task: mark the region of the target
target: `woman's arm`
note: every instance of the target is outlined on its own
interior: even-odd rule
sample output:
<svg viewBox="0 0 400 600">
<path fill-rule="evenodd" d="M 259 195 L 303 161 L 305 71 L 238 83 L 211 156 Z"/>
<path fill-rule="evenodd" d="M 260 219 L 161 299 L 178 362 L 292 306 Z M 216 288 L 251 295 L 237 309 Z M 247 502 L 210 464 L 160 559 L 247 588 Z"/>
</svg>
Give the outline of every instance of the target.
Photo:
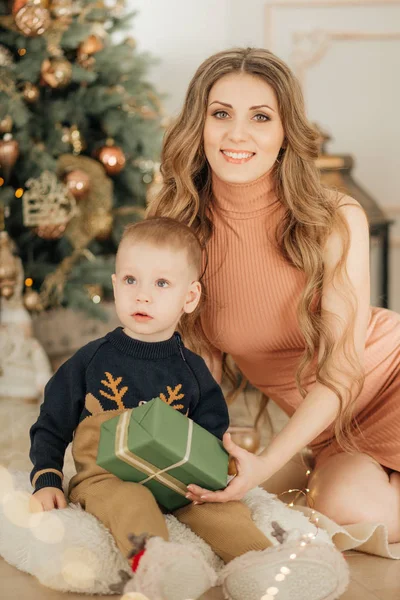
<svg viewBox="0 0 400 600">
<path fill-rule="evenodd" d="M 250 489 L 268 479 L 329 426 L 336 418 L 339 407 L 339 399 L 333 391 L 318 381 L 311 389 L 285 427 L 277 435 L 262 454 L 255 456 L 236 446 L 228 436 L 224 436 L 225 449 L 236 458 L 238 474 L 224 491 L 211 493 L 195 486 L 193 499 L 200 501 L 224 501 L 240 499 Z M 349 227 L 350 243 L 346 264 L 348 278 L 352 285 L 357 307 L 354 325 L 354 343 L 356 354 L 362 364 L 370 307 L 369 270 L 369 237 L 368 224 L 364 213 L 353 199 L 345 198 L 340 209 Z M 322 301 L 322 309 L 327 311 L 326 315 L 327 323 L 339 340 L 342 336 L 343 332 L 352 325 L 348 301 L 349 292 L 348 283 L 339 281 L 332 275 L 343 253 L 343 241 L 337 233 L 333 233 L 329 238 L 324 249 L 324 263 L 325 271 Z M 344 355 L 335 356 L 336 365 L 340 367 L 340 361 L 346 362 Z M 322 344 L 319 351 L 321 356 L 324 349 Z M 342 384 L 349 383 L 344 376 Z"/>
</svg>

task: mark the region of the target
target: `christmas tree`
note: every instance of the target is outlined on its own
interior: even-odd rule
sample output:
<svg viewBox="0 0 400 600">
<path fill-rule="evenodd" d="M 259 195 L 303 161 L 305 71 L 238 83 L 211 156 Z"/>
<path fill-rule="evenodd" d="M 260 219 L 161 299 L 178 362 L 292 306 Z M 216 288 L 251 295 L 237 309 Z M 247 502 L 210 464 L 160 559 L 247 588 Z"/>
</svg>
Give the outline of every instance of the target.
<svg viewBox="0 0 400 600">
<path fill-rule="evenodd" d="M 39 310 L 58 305 L 87 310 L 92 316 L 104 316 L 100 301 L 112 294 L 111 277 L 116 247 L 125 224 L 143 218 L 148 187 L 157 177 L 157 159 L 161 138 L 163 119 L 159 96 L 145 77 L 152 58 L 136 50 L 133 37 L 123 37 L 135 14 L 126 15 L 122 0 L 13 0 L 13 4 L 0 0 L 0 230 L 6 228 L 25 267 L 27 308 Z M 0 268 L 0 292 L 4 298 L 12 294 L 12 285 Z"/>
</svg>

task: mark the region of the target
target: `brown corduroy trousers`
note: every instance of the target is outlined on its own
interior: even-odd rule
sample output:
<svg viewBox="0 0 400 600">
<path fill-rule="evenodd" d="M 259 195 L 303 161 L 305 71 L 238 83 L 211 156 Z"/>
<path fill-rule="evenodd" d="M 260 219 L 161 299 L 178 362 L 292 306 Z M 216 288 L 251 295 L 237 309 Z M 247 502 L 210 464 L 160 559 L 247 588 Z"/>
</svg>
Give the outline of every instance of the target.
<svg viewBox="0 0 400 600">
<path fill-rule="evenodd" d="M 93 477 L 80 483 L 71 491 L 70 498 L 72 502 L 79 502 L 86 511 L 99 519 L 111 532 L 120 550 L 126 557 L 131 549 L 127 534 L 147 533 L 168 540 L 168 532 L 164 514 L 150 491 L 140 484 L 123 481 L 111 474 L 106 474 Z M 268 539 L 256 526 L 252 519 L 249 508 L 243 502 L 233 501 L 225 503 L 206 503 L 198 505 L 190 504 L 172 513 L 179 520 L 210 545 L 213 550 L 225 563 L 251 550 L 264 550 L 272 545 Z"/>
</svg>

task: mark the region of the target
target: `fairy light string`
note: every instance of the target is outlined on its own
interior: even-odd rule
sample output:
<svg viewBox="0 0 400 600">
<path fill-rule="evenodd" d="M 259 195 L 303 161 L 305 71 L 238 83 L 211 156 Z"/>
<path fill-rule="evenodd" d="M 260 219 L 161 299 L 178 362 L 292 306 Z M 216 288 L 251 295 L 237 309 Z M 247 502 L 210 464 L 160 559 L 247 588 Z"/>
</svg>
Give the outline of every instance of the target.
<svg viewBox="0 0 400 600">
<path fill-rule="evenodd" d="M 292 499 L 288 505 L 291 509 L 302 494 L 306 498 L 311 510 L 311 515 L 309 518 L 310 523 L 316 527 L 316 531 L 313 533 L 302 534 L 299 538 L 298 548 L 289 555 L 289 560 L 294 562 L 305 548 L 313 542 L 316 538 L 320 529 L 318 522 L 319 518 L 316 516 L 316 512 L 310 505 L 308 495 L 310 491 L 308 487 L 302 489 L 298 488 L 291 488 L 280 493 L 275 496 L 279 499 L 283 496 L 289 494 L 296 494 L 293 500 Z M 279 583 L 283 582 L 291 574 L 290 561 L 287 565 L 281 566 L 278 573 L 274 576 L 275 583 L 267 588 L 264 595 L 259 600 L 279 600 Z M 306 474 L 307 478 L 311 474 L 311 470 L 307 469 Z"/>
</svg>

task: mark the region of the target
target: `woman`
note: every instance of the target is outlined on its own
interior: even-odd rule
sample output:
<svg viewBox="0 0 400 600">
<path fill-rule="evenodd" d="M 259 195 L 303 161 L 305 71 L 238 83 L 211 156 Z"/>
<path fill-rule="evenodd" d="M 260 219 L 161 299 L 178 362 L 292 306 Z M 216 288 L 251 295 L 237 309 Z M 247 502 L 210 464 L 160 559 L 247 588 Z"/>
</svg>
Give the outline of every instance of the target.
<svg viewBox="0 0 400 600">
<path fill-rule="evenodd" d="M 211 56 L 199 68 L 191 81 L 181 114 L 166 134 L 162 159 L 163 187 L 149 208 L 149 214 L 174 217 L 192 226 L 204 242 L 208 259 L 205 280 L 208 296 L 200 324 L 212 348 L 213 372 L 217 380 L 221 379 L 222 353 L 230 353 L 241 372 L 256 387 L 272 399 L 292 418 L 261 455 L 255 456 L 236 446 L 226 434 L 224 444 L 236 461 L 238 474 L 223 492 L 209 492 L 192 484 L 189 497 L 196 502 L 222 502 L 241 499 L 248 490 L 268 479 L 306 445 L 312 448 L 317 462 L 309 484 L 309 500 L 313 507 L 343 525 L 363 521 L 385 523 L 389 542 L 400 542 L 400 318 L 395 312 L 369 307 L 369 232 L 365 214 L 355 200 L 322 188 L 315 162 L 319 138 L 306 119 L 300 86 L 286 65 L 266 49 L 234 49 Z"/>
</svg>

